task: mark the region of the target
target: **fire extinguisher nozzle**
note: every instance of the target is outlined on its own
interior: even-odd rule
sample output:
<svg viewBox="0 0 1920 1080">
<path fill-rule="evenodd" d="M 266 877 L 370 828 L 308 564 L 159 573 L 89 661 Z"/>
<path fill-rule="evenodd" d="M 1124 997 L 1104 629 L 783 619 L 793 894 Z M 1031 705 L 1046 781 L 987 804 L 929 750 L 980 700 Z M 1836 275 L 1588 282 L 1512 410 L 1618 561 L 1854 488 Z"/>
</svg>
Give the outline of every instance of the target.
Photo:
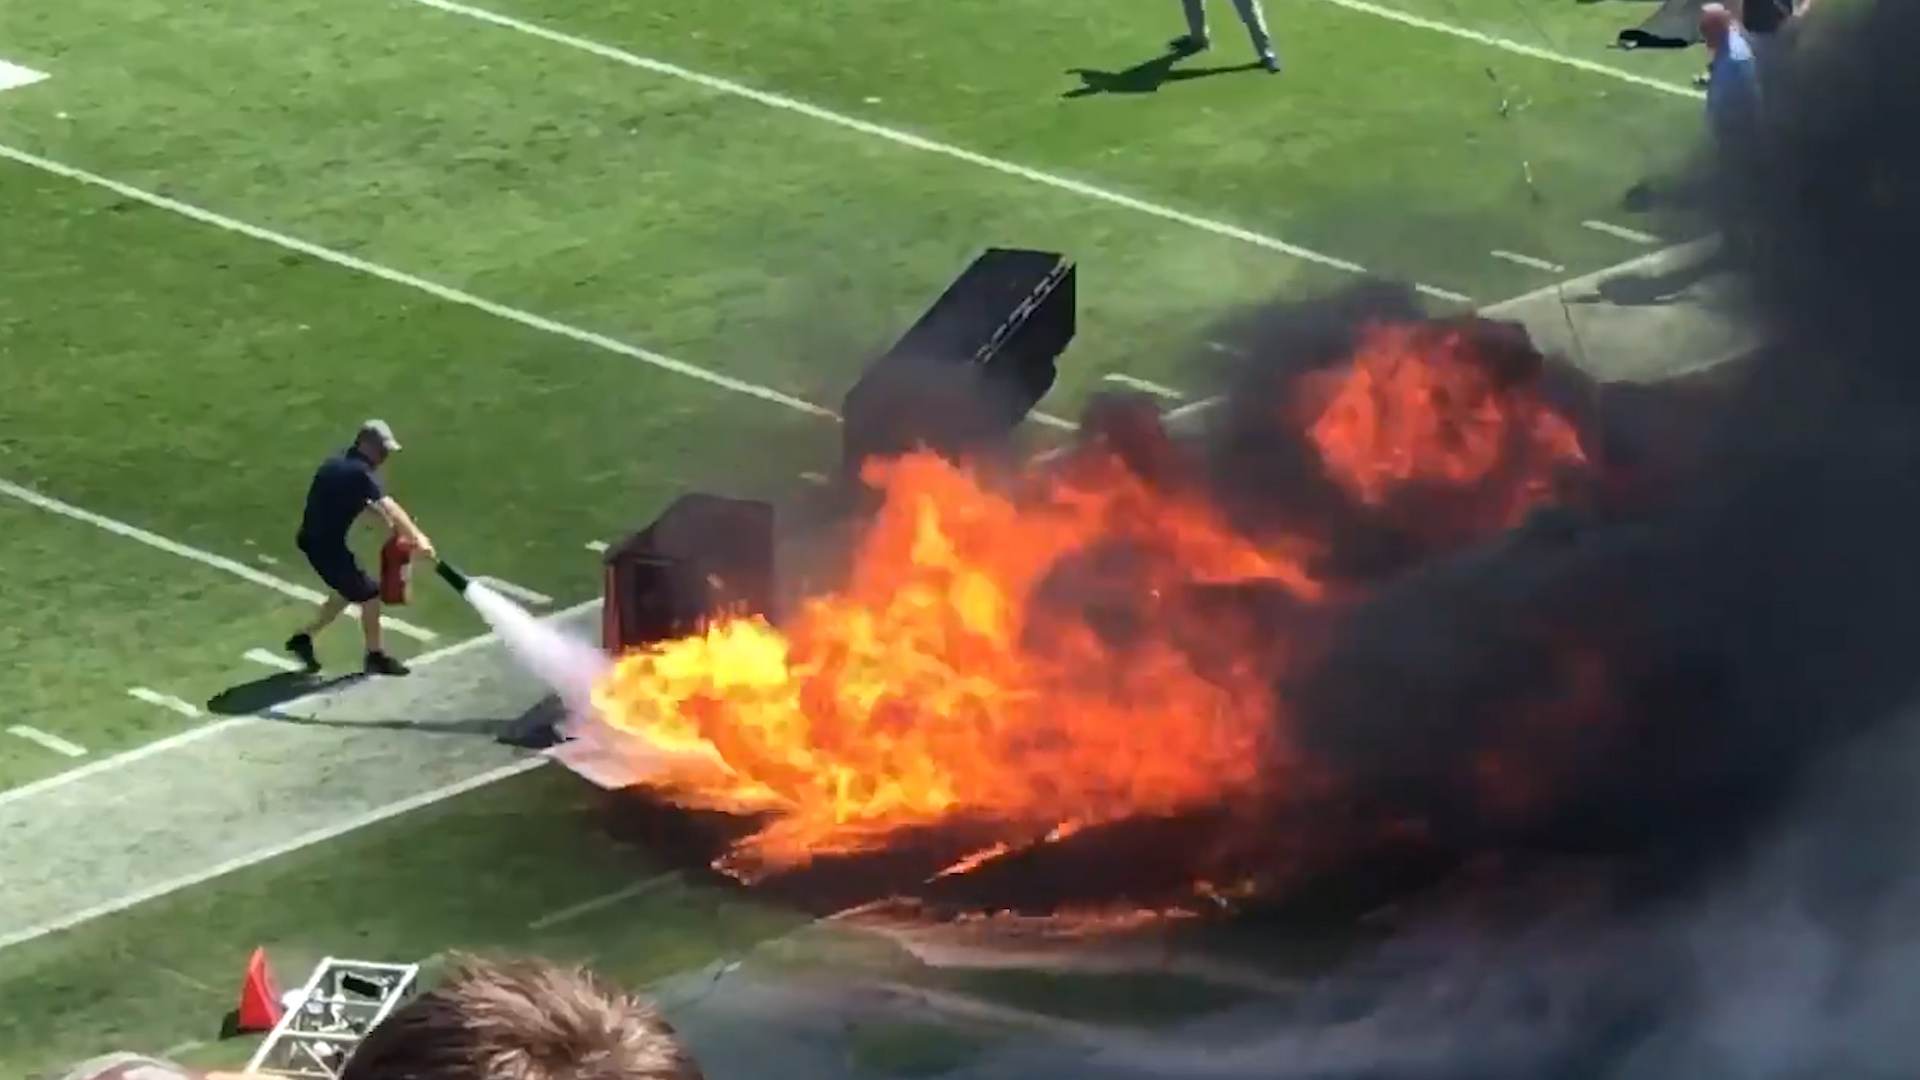
<svg viewBox="0 0 1920 1080">
<path fill-rule="evenodd" d="M 436 574 L 457 592 L 464 595 L 468 588 L 470 581 L 468 577 L 450 564 L 443 562 L 436 564 Z"/>
</svg>

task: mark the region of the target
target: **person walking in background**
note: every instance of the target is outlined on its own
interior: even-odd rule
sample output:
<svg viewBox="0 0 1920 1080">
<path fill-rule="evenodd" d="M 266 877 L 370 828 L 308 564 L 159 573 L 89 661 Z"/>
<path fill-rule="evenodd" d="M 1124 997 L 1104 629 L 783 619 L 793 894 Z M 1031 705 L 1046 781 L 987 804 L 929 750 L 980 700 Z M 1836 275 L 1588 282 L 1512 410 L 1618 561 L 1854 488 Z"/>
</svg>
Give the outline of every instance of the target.
<svg viewBox="0 0 1920 1080">
<path fill-rule="evenodd" d="M 1737 28 L 1745 35 L 1748 45 L 1756 54 L 1764 56 L 1773 48 L 1779 34 L 1790 28 L 1791 24 L 1810 9 L 1815 0 L 1726 0 L 1725 6 L 1729 11 Z M 1697 86 L 1706 87 L 1711 77 L 1710 72 L 1701 74 L 1695 81 Z"/>
<path fill-rule="evenodd" d="M 296 544 L 331 593 L 321 605 L 312 622 L 289 638 L 284 646 L 311 674 L 321 670 L 312 639 L 354 604 L 359 605 L 365 649 L 365 671 L 370 674 L 399 676 L 409 674 L 407 666 L 384 650 L 379 586 L 357 561 L 347 541 L 353 524 L 370 508 L 416 552 L 433 559 L 435 549 L 404 508 L 385 492 L 377 470 L 401 446 L 389 425 L 379 419 L 363 422 L 351 446 L 320 464 L 310 484 Z"/>
<path fill-rule="evenodd" d="M 1710 130 L 1723 153 L 1732 144 L 1746 139 L 1757 125 L 1763 91 L 1751 42 L 1731 11 L 1721 3 L 1708 3 L 1700 11 L 1700 29 L 1709 54 L 1706 90 L 1706 111 Z"/>
<path fill-rule="evenodd" d="M 1730 0 L 1729 5 L 1740 27 L 1756 50 L 1763 55 L 1773 46 L 1777 34 L 1789 29 L 1793 21 L 1802 15 L 1811 7 L 1812 0 Z"/>
<path fill-rule="evenodd" d="M 1260 0 L 1233 0 L 1234 6 L 1249 34 L 1260 63 L 1268 72 L 1276 73 L 1280 71 L 1280 65 L 1272 38 L 1269 32 Z M 1211 45 L 1204 0 L 1182 0 L 1189 32 L 1172 43 L 1173 50 L 1180 55 L 1191 55 L 1206 50 Z"/>
</svg>

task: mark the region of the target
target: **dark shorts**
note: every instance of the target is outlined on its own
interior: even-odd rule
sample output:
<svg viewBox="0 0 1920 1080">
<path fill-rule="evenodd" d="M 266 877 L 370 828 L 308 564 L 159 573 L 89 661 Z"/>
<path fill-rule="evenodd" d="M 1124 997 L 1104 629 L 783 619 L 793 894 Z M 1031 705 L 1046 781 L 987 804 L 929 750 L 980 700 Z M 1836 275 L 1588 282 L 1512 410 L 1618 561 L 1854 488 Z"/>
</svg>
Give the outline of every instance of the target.
<svg viewBox="0 0 1920 1080">
<path fill-rule="evenodd" d="M 365 572 L 350 549 L 343 545 L 302 549 L 311 567 L 330 590 L 352 603 L 366 603 L 379 597 L 378 583 Z"/>
</svg>

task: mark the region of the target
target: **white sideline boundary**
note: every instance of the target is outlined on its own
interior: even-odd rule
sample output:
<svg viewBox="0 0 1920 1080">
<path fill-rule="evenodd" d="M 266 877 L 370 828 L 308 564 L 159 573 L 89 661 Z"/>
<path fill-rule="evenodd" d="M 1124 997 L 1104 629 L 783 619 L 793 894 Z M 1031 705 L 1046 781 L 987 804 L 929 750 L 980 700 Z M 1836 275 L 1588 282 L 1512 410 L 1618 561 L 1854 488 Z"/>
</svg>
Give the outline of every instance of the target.
<svg viewBox="0 0 1920 1080">
<path fill-rule="evenodd" d="M 0 59 L 0 91 L 12 90 L 32 85 L 50 78 L 47 73 L 6 61 Z"/>
<path fill-rule="evenodd" d="M 0 936 L 0 950 L 24 944 L 245 869 L 258 863 L 339 837 L 526 772 L 547 762 L 540 756 L 504 766 L 378 808 L 321 829 L 314 830 L 264 850 L 225 861 L 201 871 L 157 883 L 101 904 L 94 905 L 49 922 Z"/>
<path fill-rule="evenodd" d="M 0 144 L 0 158 L 83 184 L 107 190 L 134 201 L 336 266 L 430 295 L 444 301 L 483 312 L 524 327 L 571 340 L 733 392 L 817 416 L 837 418 L 832 410 L 764 385 L 732 377 L 597 333 L 502 304 L 396 269 L 247 222 L 8 145 Z"/>
<path fill-rule="evenodd" d="M 151 886 L 41 925 L 0 938 L 0 950 L 41 938 L 225 876 L 435 803 L 541 767 L 552 759 L 543 754 L 451 785 L 395 802 L 337 824 L 224 861 L 213 867 Z M 0 806 L 159 754 L 241 726 L 264 722 L 256 717 L 234 717 L 199 727 L 0 793 Z M 1536 289 L 1482 309 L 1483 314 L 1495 315 L 1546 297 L 1556 297 L 1585 284 L 1653 265 L 1711 241 L 1697 241 L 1647 253 L 1589 274 Z M 498 636 L 491 631 L 426 653 L 413 661 L 419 666 L 494 642 Z M 1219 397 L 1209 397 L 1168 411 L 1168 418 L 1192 414 L 1218 404 Z M 543 617 L 552 621 L 573 616 L 600 603 L 596 598 Z M 284 710 L 328 696 L 331 691 L 324 689 L 277 707 Z"/>
<path fill-rule="evenodd" d="M 318 604 L 326 598 L 319 591 L 286 580 L 239 561 L 176 541 L 127 522 L 94 512 L 10 481 L 0 480 L 0 494 L 33 507 L 231 575 L 253 584 L 311 604 Z M 439 638 L 435 632 L 394 617 L 382 616 L 382 625 L 421 642 L 432 642 Z M 356 605 L 349 609 L 357 617 L 358 609 Z"/>
<path fill-rule="evenodd" d="M 478 21 L 600 57 L 633 68 L 697 85 L 709 90 L 829 124 L 911 149 L 947 158 L 1026 181 L 1284 254 L 1299 260 L 1363 276 L 1373 273 L 1359 264 L 1265 234 L 1067 177 L 1000 159 L 908 131 L 841 113 L 792 97 L 698 71 L 457 0 L 406 0 L 441 12 Z M 1471 304 L 1472 298 L 1444 288 L 1416 283 L 1412 287 L 1430 297 L 1454 303 Z"/>
<path fill-rule="evenodd" d="M 1323 0 L 1331 5 L 1395 22 L 1408 26 L 1462 39 L 1488 47 L 1616 80 L 1666 94 L 1704 100 L 1704 91 L 1697 88 L 1670 82 L 1594 61 L 1566 55 L 1541 47 L 1477 31 L 1364 0 Z"/>
<path fill-rule="evenodd" d="M 55 734 L 33 726 L 21 724 L 10 725 L 6 730 L 9 734 L 36 744 L 47 750 L 65 757 L 77 759 L 87 755 L 88 751 L 84 746 Z"/>
<path fill-rule="evenodd" d="M 100 774 L 107 773 L 215 736 L 227 730 L 268 722 L 260 716 L 248 715 L 227 717 L 156 740 L 20 786 L 0 791 L 0 805 L 5 805 Z M 410 665 L 417 669 L 498 641 L 497 633 L 490 631 L 423 653 L 409 660 Z M 276 705 L 272 711 L 281 712 L 295 710 L 325 699 L 340 691 L 341 686 L 328 685 Z M 559 621 L 575 616 L 598 605 L 600 601 L 595 598 L 540 617 L 544 621 Z"/>
</svg>

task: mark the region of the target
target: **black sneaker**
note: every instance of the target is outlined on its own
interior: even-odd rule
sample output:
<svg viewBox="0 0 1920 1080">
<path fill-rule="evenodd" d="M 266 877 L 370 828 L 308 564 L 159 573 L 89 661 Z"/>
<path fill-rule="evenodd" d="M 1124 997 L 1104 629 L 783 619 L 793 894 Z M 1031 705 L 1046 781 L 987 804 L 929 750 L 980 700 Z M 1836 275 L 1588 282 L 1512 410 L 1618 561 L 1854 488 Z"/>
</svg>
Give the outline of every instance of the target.
<svg viewBox="0 0 1920 1080">
<path fill-rule="evenodd" d="M 289 638 L 283 645 L 283 649 L 299 661 L 307 674 L 316 674 L 323 670 L 315 652 L 313 640 L 310 635 L 302 633 Z"/>
<path fill-rule="evenodd" d="M 1178 56 L 1190 56 L 1206 51 L 1210 46 L 1210 39 L 1204 36 L 1185 35 L 1174 39 L 1169 43 L 1168 48 L 1171 53 Z"/>
<path fill-rule="evenodd" d="M 370 675 L 403 676 L 410 674 L 411 669 L 407 665 L 385 652 L 376 651 L 367 653 L 365 659 L 365 672 Z"/>
</svg>

